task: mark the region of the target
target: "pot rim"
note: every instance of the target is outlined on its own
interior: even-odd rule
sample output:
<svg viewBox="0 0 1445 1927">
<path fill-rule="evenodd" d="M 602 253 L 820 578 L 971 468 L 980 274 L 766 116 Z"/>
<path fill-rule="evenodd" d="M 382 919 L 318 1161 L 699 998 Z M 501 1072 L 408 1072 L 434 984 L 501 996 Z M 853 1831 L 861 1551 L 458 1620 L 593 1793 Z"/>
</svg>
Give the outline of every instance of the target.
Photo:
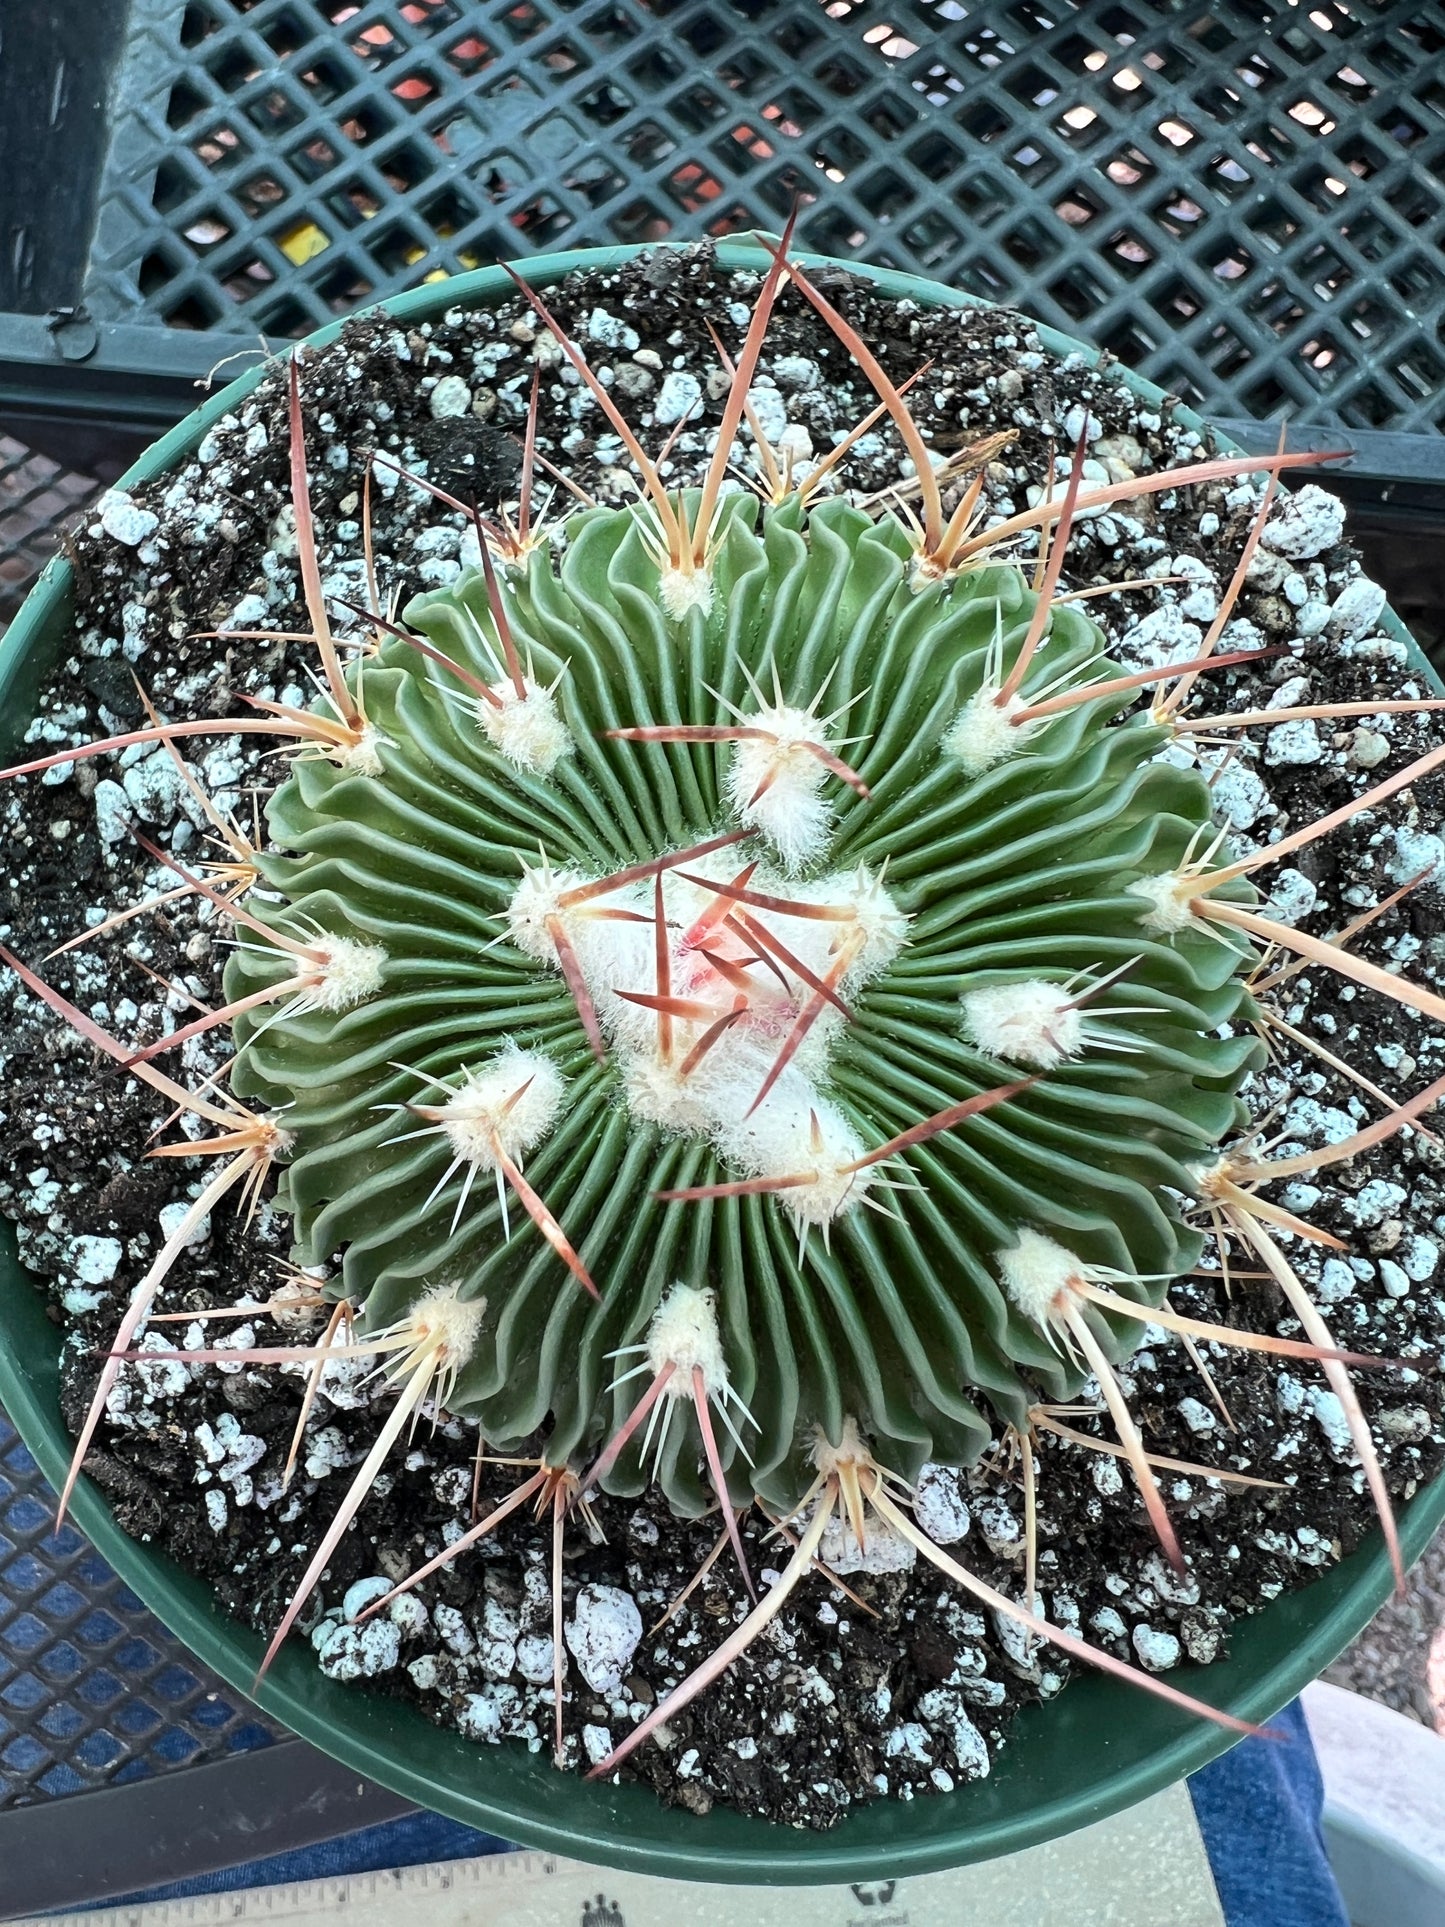
<svg viewBox="0 0 1445 1927">
<path fill-rule="evenodd" d="M 1119 1811 L 1206 1764 L 1235 1743 L 1233 1735 L 1097 1673 L 1074 1678 L 1060 1697 L 1022 1712 L 988 1778 L 909 1802 L 881 1799 L 852 1811 L 827 1834 L 802 1831 L 719 1807 L 706 1816 L 663 1806 L 646 1786 L 582 1782 L 514 1743 L 484 1748 L 430 1724 L 415 1706 L 324 1679 L 303 1642 L 290 1640 L 257 1692 L 251 1687 L 264 1642 L 217 1611 L 208 1588 L 169 1558 L 124 1534 L 94 1483 L 81 1479 L 71 1507 L 77 1525 L 146 1604 L 207 1666 L 303 1738 L 403 1797 L 524 1845 L 644 1874 L 725 1883 L 817 1884 L 935 1872 L 1034 1846 Z M 1240 1719 L 1265 1721 L 1332 1661 L 1388 1597 L 1393 1579 L 1384 1547 L 1376 1534 L 1322 1577 L 1232 1624 L 1230 1657 L 1186 1673 L 1185 1682 Z M 58 1403 L 59 1347 L 43 1301 L 18 1263 L 12 1226 L 0 1224 L 1 1401 L 52 1486 L 62 1483 L 71 1451 Z M 68 617 L 71 565 L 59 557 L 46 567 L 0 645 L 0 716 L 26 703 L 55 629 Z M 191 456 L 208 428 L 249 396 L 273 363 L 269 356 L 205 401 L 145 451 L 113 487 L 151 481 Z M 367 308 L 403 323 L 437 319 L 450 308 L 494 305 L 514 291 L 505 269 L 493 266 L 431 283 Z M 932 307 L 989 309 L 992 304 L 917 275 L 799 251 L 804 264 L 845 268 L 887 295 Z M 643 244 L 559 251 L 526 261 L 526 280 L 542 289 L 575 270 L 604 272 L 657 248 Z M 1444 1471 L 1400 1511 L 1401 1540 L 1407 1560 L 1417 1559 L 1445 1515 Z M 1445 694 L 1445 686 L 1392 610 L 1381 625 L 1410 649 L 1410 672 Z M 756 244 L 721 242 L 716 253 L 723 269 L 763 271 L 769 258 Z M 1034 322 L 1046 349 L 1099 364 L 1100 351 Z M 1113 371 L 1137 396 L 1157 406 L 1166 398 L 1159 388 L 1118 364 Z M 311 347 L 334 343 L 350 316 L 305 336 Z M 1180 403 L 1174 418 L 1202 430 L 1204 419 Z M 1215 435 L 1223 452 L 1242 452 L 1225 436 Z"/>
</svg>

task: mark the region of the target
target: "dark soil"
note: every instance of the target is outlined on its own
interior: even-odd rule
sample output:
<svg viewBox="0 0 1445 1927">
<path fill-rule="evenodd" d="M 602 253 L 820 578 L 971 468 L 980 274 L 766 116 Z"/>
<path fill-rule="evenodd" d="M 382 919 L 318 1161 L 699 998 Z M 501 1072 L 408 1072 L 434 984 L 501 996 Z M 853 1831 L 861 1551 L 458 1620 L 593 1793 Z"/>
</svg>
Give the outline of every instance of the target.
<svg viewBox="0 0 1445 1927">
<path fill-rule="evenodd" d="M 1106 1455 L 1040 1440 L 1040 1593 L 1050 1617 L 1153 1668 L 1220 1654 L 1232 1619 L 1305 1582 L 1375 1529 L 1372 1502 L 1318 1371 L 1214 1348 L 1207 1359 L 1234 1428 L 1226 1428 L 1186 1353 L 1153 1331 L 1127 1368 L 1149 1449 L 1282 1482 L 1267 1490 L 1179 1476 L 1168 1495 L 1191 1565 L 1181 1582 L 1160 1558 L 1131 1485 Z M 984 1772 L 1020 1706 L 1060 1690 L 1068 1667 L 982 1616 L 927 1568 L 847 1578 L 856 1598 L 813 1578 L 750 1655 L 630 1763 L 663 1797 L 702 1812 L 718 1800 L 795 1824 L 827 1826 L 852 1802 L 945 1789 Z M 284 527 L 288 488 L 284 384 L 273 373 L 177 477 L 134 494 L 160 521 L 136 543 L 92 523 L 78 540 L 74 650 L 44 687 L 34 755 L 138 721 L 132 667 L 164 714 L 226 714 L 243 694 L 302 700 L 309 657 L 303 644 L 197 638 L 219 626 L 284 630 L 306 626 Z M 213 1586 L 222 1609 L 260 1629 L 274 1626 L 381 1419 L 371 1395 L 332 1368 L 291 1490 L 279 1481 L 302 1393 L 296 1374 L 185 1366 L 172 1347 L 201 1344 L 201 1326 L 153 1326 L 154 1359 L 126 1373 L 88 1467 L 129 1532 L 165 1547 Z M 475 1737 L 549 1743 L 549 1531 L 523 1514 L 421 1591 L 427 1611 L 380 1621 L 370 1645 L 336 1638 L 343 1598 L 355 1581 L 402 1578 L 468 1522 L 475 1432 L 448 1420 L 378 1481 L 308 1612 L 325 1670 L 404 1697 Z M 196 1171 L 142 1159 L 167 1112 L 7 978 L 0 1086 L 0 1199 L 67 1332 L 65 1418 L 77 1429 L 126 1296 L 157 1248 L 157 1213 L 195 1188 Z M 373 448 L 492 514 L 514 491 L 538 328 L 520 306 L 403 333 L 368 316 L 304 369 L 314 506 L 330 592 L 361 601 L 361 474 Z M 1416 1135 L 1282 1193 L 1283 1202 L 1345 1241 L 1347 1253 L 1290 1247 L 1343 1344 L 1412 1364 L 1358 1378 L 1394 1494 L 1408 1498 L 1442 1463 L 1442 1155 Z M 950 451 L 1004 425 L 1019 433 L 990 471 L 990 502 L 1017 506 L 1092 410 L 1114 459 L 1139 472 L 1197 457 L 1200 438 L 1101 374 L 1046 355 L 1021 317 L 895 308 L 846 278 L 829 290 L 900 380 L 932 359 L 910 400 L 935 447 Z M 167 886 L 124 821 L 194 862 L 203 831 L 159 759 L 131 754 L 4 786 L 1 935 L 32 966 L 73 933 Z M 1289 701 L 1382 699 L 1409 688 L 1400 650 L 1371 623 L 1353 636 L 1336 611 L 1360 576 L 1352 551 L 1335 541 L 1250 581 L 1227 642 L 1288 644 L 1287 657 L 1211 676 L 1202 708 L 1254 709 L 1303 677 Z M 667 429 L 648 420 L 670 374 L 708 386 L 707 316 L 732 340 L 756 283 L 719 274 L 706 248 L 558 289 L 554 309 L 609 377 L 653 447 Z M 1074 588 L 1202 564 L 1198 581 L 1098 598 L 1089 607 L 1131 662 L 1193 653 L 1147 618 L 1170 609 L 1180 624 L 1201 581 L 1224 588 L 1254 512 L 1252 491 L 1226 483 L 1139 499 L 1081 529 L 1065 573 Z M 44 965 L 48 979 L 119 1036 L 149 1042 L 216 997 L 223 954 L 210 912 L 182 899 Z M 1320 725 L 1316 746 L 1257 730 L 1216 789 L 1246 844 L 1333 810 L 1440 738 L 1429 716 Z M 1435 857 L 1443 787 L 1434 778 L 1301 855 L 1286 875 L 1288 907 L 1316 935 L 1334 933 Z M 726 1555 L 658 1632 L 643 1634 L 617 1680 L 594 1690 L 570 1660 L 565 1720 L 573 1760 L 597 1757 L 726 1634 L 748 1603 Z M 601 1500 L 602 1545 L 568 1529 L 564 1595 L 571 1628 L 585 1587 L 624 1593 L 650 1627 L 713 1550 L 717 1520 L 676 1521 L 657 1503 Z M 1431 1026 L 1390 1001 L 1306 971 L 1276 1001 L 1282 1015 L 1398 1097 L 1445 1071 Z M 171 1277 L 167 1311 L 255 1301 L 238 1343 L 284 1341 L 259 1308 L 277 1284 L 287 1227 L 265 1208 L 249 1228 L 225 1209 Z M 790 420 L 819 451 L 873 405 L 832 336 L 789 294 L 764 357 Z M 402 599 L 457 572 L 465 520 L 380 477 L 371 489 L 378 580 Z M 1276 1035 L 1279 1057 L 1249 1091 L 1256 1114 L 1308 1145 L 1355 1130 L 1379 1108 L 1336 1072 Z M 616 440 L 544 342 L 540 448 L 601 500 L 632 495 Z M 1017 1471 L 1001 1453 L 962 1482 L 971 1525 L 952 1551 L 981 1577 L 1020 1595 L 1024 1517 Z M 1442 895 L 1429 881 L 1369 926 L 1355 947 L 1381 964 L 1440 982 Z M 1297 1336 L 1272 1285 L 1197 1278 L 1172 1293 L 1176 1309 Z M 199 780 L 247 823 L 276 766 L 222 738 L 186 749 Z M 903 480 L 895 438 L 879 432 L 847 470 L 864 495 Z M 674 446 L 672 480 L 696 474 L 716 396 Z M 755 1572 L 786 1557 L 756 1516 L 743 1528 Z M 456 375 L 469 391 L 462 415 L 433 414 L 436 381 Z M 180 1054 L 192 1081 L 216 1067 L 222 1051 L 203 1039 Z M 524 1474 L 488 1465 L 479 1486 L 484 1507 Z M 1180 1679 L 1207 1698 L 1208 1673 Z"/>
</svg>

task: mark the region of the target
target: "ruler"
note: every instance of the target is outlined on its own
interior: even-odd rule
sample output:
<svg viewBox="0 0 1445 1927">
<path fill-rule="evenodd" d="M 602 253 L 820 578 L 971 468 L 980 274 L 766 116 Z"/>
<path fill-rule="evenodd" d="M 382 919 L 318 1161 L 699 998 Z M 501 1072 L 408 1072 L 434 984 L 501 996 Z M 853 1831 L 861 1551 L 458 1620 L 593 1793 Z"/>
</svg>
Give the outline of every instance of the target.
<svg viewBox="0 0 1445 1927">
<path fill-rule="evenodd" d="M 757 1887 L 685 1882 L 611 1871 L 549 1854 L 522 1852 L 222 1893 L 147 1905 L 93 1910 L 19 1922 L 19 1927 L 369 1927 L 1048 1927 L 1055 1922 L 1085 1927 L 1225 1927 L 1187 1790 L 1180 1784 L 1124 1812 L 1048 1844 L 967 1868 L 930 1876 L 887 1877 L 822 1887 Z"/>
</svg>

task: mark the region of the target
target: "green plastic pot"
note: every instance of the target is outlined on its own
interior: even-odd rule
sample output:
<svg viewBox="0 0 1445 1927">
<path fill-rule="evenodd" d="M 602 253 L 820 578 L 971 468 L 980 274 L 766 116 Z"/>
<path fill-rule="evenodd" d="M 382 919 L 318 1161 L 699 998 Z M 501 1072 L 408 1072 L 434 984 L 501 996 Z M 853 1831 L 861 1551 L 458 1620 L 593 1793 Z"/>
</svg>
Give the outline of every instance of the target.
<svg viewBox="0 0 1445 1927">
<path fill-rule="evenodd" d="M 943 1796 L 862 1805 L 827 1834 L 796 1831 L 719 1808 L 704 1817 L 661 1806 L 645 1788 L 587 1783 L 514 1745 L 478 1746 L 432 1726 L 415 1707 L 332 1682 L 320 1673 L 305 1642 L 292 1640 L 253 1697 L 265 1711 L 326 1752 L 418 1804 L 528 1845 L 638 1872 L 705 1881 L 818 1884 L 937 1871 L 1036 1845 L 1137 1802 L 1216 1757 L 1232 1742 L 1226 1731 L 1173 1710 L 1145 1692 L 1096 1675 L 1076 1679 L 1058 1699 L 1022 1714 L 987 1779 Z M 1391 1571 L 1377 1535 L 1333 1571 L 1234 1627 L 1229 1659 L 1180 1676 L 1184 1685 L 1237 1716 L 1262 1722 L 1301 1690 L 1364 1626 L 1390 1593 Z M 74 1520 L 141 1598 L 200 1659 L 237 1689 L 249 1693 L 264 1649 L 260 1638 L 220 1615 L 205 1587 L 162 1554 L 122 1533 L 97 1488 L 82 1478 L 73 1501 Z M 0 1254 L 0 1399 L 51 1483 L 59 1486 L 72 1451 L 57 1401 L 59 1335 L 16 1257 L 13 1237 L 5 1226 Z M 0 647 L 0 736 L 14 744 L 33 713 L 36 688 L 61 651 L 71 607 L 69 564 L 57 559 L 44 573 Z M 259 366 L 219 392 L 143 454 L 119 486 L 153 480 L 190 456 L 211 424 L 246 398 L 262 376 Z M 420 288 L 383 304 L 400 323 L 424 323 L 451 308 L 494 304 L 514 294 L 505 272 L 493 267 Z M 1407 1559 L 1417 1558 L 1445 1516 L 1444 1474 L 1405 1507 L 1400 1528 Z M 982 305 L 929 280 L 846 263 L 888 295 L 946 308 Z M 641 249 L 581 249 L 532 261 L 528 278 L 541 287 L 574 270 L 611 270 Z M 761 269 L 767 258 L 754 246 L 723 244 L 718 250 L 724 268 Z M 1401 624 L 1390 617 L 1389 631 L 1409 644 L 1413 674 L 1445 690 Z M 1048 348 L 1098 358 L 1080 343 L 1041 327 Z M 1134 391 L 1157 406 L 1162 391 L 1122 370 Z M 307 338 L 317 346 L 337 339 L 339 321 Z"/>
</svg>

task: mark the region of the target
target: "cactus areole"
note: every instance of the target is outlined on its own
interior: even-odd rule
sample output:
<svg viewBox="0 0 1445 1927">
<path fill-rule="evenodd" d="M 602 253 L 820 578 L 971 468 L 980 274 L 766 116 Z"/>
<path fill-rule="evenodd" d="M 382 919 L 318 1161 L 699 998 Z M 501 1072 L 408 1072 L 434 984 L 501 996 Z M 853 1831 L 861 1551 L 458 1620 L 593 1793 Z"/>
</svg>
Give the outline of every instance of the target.
<svg viewBox="0 0 1445 1927">
<path fill-rule="evenodd" d="M 305 1264 L 343 1252 L 342 1287 L 370 1327 L 395 1323 L 441 1282 L 484 1309 L 450 1399 L 501 1450 L 550 1422 L 553 1457 L 587 1455 L 623 1421 L 634 1399 L 608 1360 L 647 1335 L 676 1283 L 709 1294 L 708 1369 L 746 1412 L 720 1443 L 732 1500 L 793 1506 L 810 1480 L 813 1443 L 855 1418 L 883 1464 L 909 1478 L 926 1459 L 971 1463 L 1001 1417 L 1021 1426 L 1039 1387 L 1062 1399 L 1080 1382 L 1001 1260 L 1032 1229 L 1159 1295 L 1201 1250 L 1179 1204 L 1245 1114 L 1233 1093 L 1260 1046 L 1229 1029 L 1241 1013 L 1243 945 L 1152 928 L 1140 882 L 1172 871 L 1211 831 L 1202 777 L 1152 760 L 1166 734 L 1107 695 L 992 741 L 988 711 L 1038 604 L 1019 565 L 996 561 L 945 581 L 920 581 L 906 529 L 837 500 L 763 503 L 741 490 L 721 498 L 704 594 L 671 599 L 650 506 L 578 513 L 558 542 L 497 571 L 497 615 L 480 572 L 410 603 L 402 618 L 434 654 L 390 634 L 353 679 L 370 727 L 365 761 L 301 756 L 271 803 L 258 916 L 289 936 L 341 946 L 323 995 L 239 1017 L 235 1092 L 283 1117 L 292 1143 L 278 1189 Z M 1100 633 L 1079 607 L 1059 606 L 1034 678 L 1060 688 L 1104 678 Z M 694 1513 L 710 1501 L 695 1416 L 670 1426 L 656 1471 L 675 1507 Z M 507 1194 L 503 1161 L 514 1163 L 576 1255 L 590 1291 Z M 226 990 L 245 998 L 292 962 L 257 936 L 236 951 Z M 605 1474 L 606 1489 L 631 1493 L 653 1472 L 637 1435 Z M 1023 1088 L 912 1145 L 912 1127 L 1009 1084 Z M 1132 1321 L 1104 1341 L 1118 1356 L 1143 1330 Z"/>
</svg>

